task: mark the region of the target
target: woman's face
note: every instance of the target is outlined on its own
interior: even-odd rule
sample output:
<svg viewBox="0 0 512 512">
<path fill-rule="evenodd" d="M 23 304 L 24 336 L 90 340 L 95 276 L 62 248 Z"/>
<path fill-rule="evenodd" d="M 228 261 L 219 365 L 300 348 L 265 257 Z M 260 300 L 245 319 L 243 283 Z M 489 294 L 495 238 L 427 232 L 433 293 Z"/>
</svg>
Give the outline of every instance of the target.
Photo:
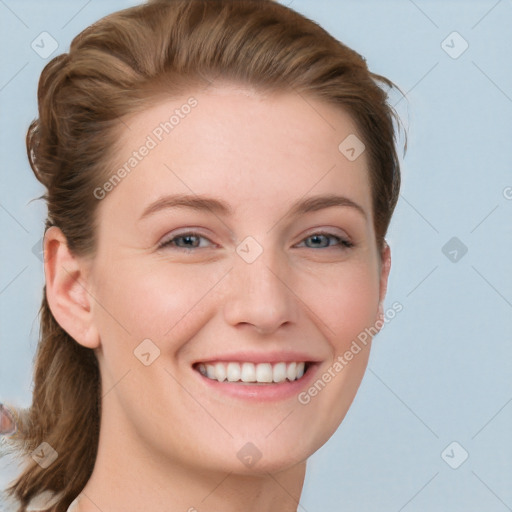
<svg viewBox="0 0 512 512">
<path fill-rule="evenodd" d="M 348 113 L 312 98 L 290 93 L 266 96 L 252 90 L 221 84 L 188 97 L 165 101 L 126 120 L 127 128 L 121 141 L 111 183 L 94 192 L 99 198 L 98 251 L 90 265 L 86 286 L 93 300 L 90 317 L 97 335 L 96 351 L 100 364 L 103 392 L 102 428 L 132 444 L 139 453 L 191 466 L 243 473 L 285 469 L 310 456 L 334 433 L 350 406 L 367 365 L 370 342 L 361 343 L 362 334 L 379 320 L 379 301 L 383 299 L 389 268 L 389 250 L 380 255 L 375 240 L 367 155 L 354 137 L 356 128 Z"/>
</svg>

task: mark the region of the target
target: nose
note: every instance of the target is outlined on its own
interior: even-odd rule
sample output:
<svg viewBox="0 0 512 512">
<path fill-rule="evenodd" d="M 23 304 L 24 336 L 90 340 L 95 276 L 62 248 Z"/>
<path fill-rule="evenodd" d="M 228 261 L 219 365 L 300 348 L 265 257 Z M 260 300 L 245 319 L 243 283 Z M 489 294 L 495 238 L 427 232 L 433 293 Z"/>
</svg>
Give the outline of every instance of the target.
<svg viewBox="0 0 512 512">
<path fill-rule="evenodd" d="M 270 250 L 266 250 L 251 264 L 236 255 L 233 270 L 229 273 L 228 284 L 229 290 L 224 310 L 224 315 L 226 322 L 233 326 L 247 325 L 261 334 L 271 334 L 275 332 L 282 326 L 290 325 L 296 322 L 298 317 L 298 299 L 294 293 L 289 278 L 290 274 L 285 263 L 277 261 L 277 257 L 270 254 Z"/>
</svg>

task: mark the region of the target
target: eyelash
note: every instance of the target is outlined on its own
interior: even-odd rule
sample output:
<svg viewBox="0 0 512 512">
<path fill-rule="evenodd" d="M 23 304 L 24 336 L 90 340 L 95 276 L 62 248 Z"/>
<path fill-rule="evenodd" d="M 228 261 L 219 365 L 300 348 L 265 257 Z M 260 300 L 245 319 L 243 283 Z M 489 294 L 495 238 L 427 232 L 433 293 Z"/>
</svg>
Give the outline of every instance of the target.
<svg viewBox="0 0 512 512">
<path fill-rule="evenodd" d="M 165 241 L 158 245 L 158 249 L 169 247 L 174 247 L 176 249 L 185 251 L 190 252 L 191 249 L 200 249 L 200 247 L 178 247 L 173 244 L 177 239 L 191 237 L 197 237 L 210 240 L 199 233 L 193 232 L 185 232 Z M 301 241 L 318 236 L 324 236 L 335 239 L 340 243 L 336 244 L 339 245 L 341 250 L 345 250 L 353 247 L 355 245 L 353 243 L 346 239 L 328 232 L 324 231 L 318 231 L 320 232 L 315 232 L 309 235 Z M 321 247 L 321 249 L 329 248 L 334 246 L 329 245 L 326 247 Z"/>
</svg>

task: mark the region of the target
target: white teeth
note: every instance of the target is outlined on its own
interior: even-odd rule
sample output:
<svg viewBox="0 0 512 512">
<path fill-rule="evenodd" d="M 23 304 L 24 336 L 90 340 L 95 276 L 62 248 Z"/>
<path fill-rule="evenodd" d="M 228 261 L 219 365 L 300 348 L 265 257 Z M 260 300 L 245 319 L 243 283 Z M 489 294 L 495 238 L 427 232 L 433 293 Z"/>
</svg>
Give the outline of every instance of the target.
<svg viewBox="0 0 512 512">
<path fill-rule="evenodd" d="M 240 364 L 231 362 L 227 364 L 227 377 L 228 381 L 233 382 L 240 380 L 241 375 L 241 371 Z"/>
<path fill-rule="evenodd" d="M 206 373 L 207 377 L 211 379 L 215 378 L 215 368 L 213 365 L 209 364 L 207 364 L 206 367 Z"/>
<path fill-rule="evenodd" d="M 244 382 L 254 382 L 257 380 L 256 377 L 256 372 L 255 365 L 252 363 L 243 363 L 241 371 L 241 380 Z"/>
<path fill-rule="evenodd" d="M 286 370 L 286 363 L 282 362 L 283 363 L 277 363 L 273 368 L 273 382 L 277 383 L 286 380 L 287 373 Z"/>
<path fill-rule="evenodd" d="M 297 379 L 297 374 L 296 370 L 297 364 L 298 363 L 292 362 L 287 367 L 286 371 L 288 380 L 294 380 L 296 377 Z"/>
<path fill-rule="evenodd" d="M 256 381 L 261 382 L 268 383 L 273 381 L 273 376 L 272 365 L 268 363 L 261 363 L 256 366 Z"/>
<path fill-rule="evenodd" d="M 223 382 L 227 377 L 226 369 L 225 365 L 221 363 L 217 363 L 215 366 L 215 377 L 217 381 Z"/>
<path fill-rule="evenodd" d="M 241 363 L 237 362 L 232 362 L 226 363 L 218 362 L 214 364 L 201 363 L 197 366 L 197 370 L 203 375 L 210 379 L 222 382 L 226 380 L 230 382 L 259 383 L 279 383 L 287 380 L 292 381 L 300 379 L 304 375 L 305 369 L 305 362 L 279 362 L 274 364 L 268 363 L 262 363 L 256 364 L 248 362 Z"/>
</svg>

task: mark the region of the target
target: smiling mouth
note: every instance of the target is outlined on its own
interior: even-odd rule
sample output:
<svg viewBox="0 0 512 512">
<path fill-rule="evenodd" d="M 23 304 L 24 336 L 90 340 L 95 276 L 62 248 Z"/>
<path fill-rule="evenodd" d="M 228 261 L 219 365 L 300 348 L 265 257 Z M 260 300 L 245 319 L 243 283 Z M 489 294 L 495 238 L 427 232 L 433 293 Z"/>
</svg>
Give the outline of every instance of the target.
<svg viewBox="0 0 512 512">
<path fill-rule="evenodd" d="M 225 382 L 245 384 L 272 384 L 300 380 L 308 369 L 310 362 L 300 362 L 256 363 L 244 362 L 231 362 L 199 363 L 194 365 L 194 369 L 200 373 L 206 378 L 220 382 Z"/>
</svg>

